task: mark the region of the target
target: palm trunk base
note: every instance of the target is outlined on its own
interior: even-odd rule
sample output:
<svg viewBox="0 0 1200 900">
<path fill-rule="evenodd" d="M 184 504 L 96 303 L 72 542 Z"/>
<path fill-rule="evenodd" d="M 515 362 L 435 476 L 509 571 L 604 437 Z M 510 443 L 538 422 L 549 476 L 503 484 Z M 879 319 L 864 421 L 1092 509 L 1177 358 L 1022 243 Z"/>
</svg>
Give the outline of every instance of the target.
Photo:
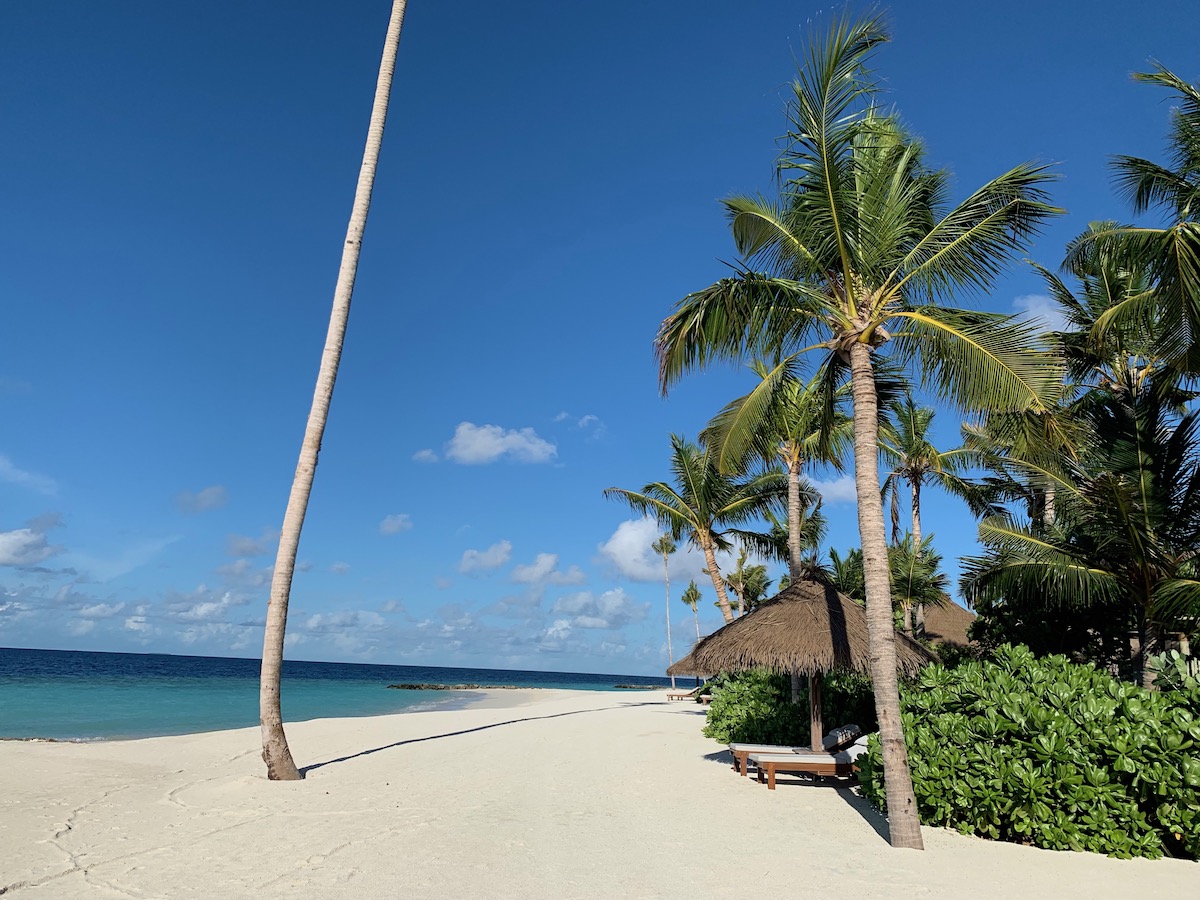
<svg viewBox="0 0 1200 900">
<path fill-rule="evenodd" d="M 273 726 L 263 723 L 262 728 L 263 749 L 262 757 L 267 769 L 267 778 L 272 781 L 287 781 L 302 780 L 303 776 L 294 761 L 287 743 L 281 722 Z"/>
</svg>

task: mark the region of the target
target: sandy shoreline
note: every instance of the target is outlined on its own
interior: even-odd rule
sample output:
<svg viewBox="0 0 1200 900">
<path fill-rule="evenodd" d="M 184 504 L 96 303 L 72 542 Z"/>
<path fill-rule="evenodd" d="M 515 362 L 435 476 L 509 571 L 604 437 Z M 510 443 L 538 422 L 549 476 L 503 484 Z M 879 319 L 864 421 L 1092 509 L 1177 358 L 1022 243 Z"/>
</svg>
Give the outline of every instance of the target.
<svg viewBox="0 0 1200 900">
<path fill-rule="evenodd" d="M 731 897 L 1112 897 L 1169 892 L 1185 897 L 1195 890 L 1200 866 L 1186 861 L 1114 860 L 1090 854 L 1057 853 L 967 838 L 943 830 L 925 829 L 926 853 L 892 850 L 878 834 L 879 818 L 848 790 L 786 783 L 773 793 L 732 773 L 718 745 L 698 734 L 703 710 L 692 704 L 666 702 L 663 692 L 493 691 L 468 707 L 367 718 L 313 720 L 289 725 L 289 740 L 308 778 L 300 783 L 274 784 L 264 779 L 256 729 L 93 744 L 6 742 L 0 745 L 0 893 L 29 898 L 386 897 L 452 898 Z"/>
</svg>

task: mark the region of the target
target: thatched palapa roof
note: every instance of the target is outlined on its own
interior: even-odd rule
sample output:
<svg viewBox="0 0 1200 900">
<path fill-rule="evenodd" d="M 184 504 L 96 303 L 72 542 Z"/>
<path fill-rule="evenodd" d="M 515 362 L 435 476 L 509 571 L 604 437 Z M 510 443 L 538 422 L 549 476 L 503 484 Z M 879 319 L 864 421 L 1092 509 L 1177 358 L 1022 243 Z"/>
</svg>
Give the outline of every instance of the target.
<svg viewBox="0 0 1200 900">
<path fill-rule="evenodd" d="M 698 668 L 691 652 L 689 654 L 672 664 L 666 671 L 667 676 L 707 676 L 715 673 L 703 671 Z"/>
<path fill-rule="evenodd" d="M 931 642 L 965 647 L 971 642 L 967 631 L 976 618 L 975 614 L 952 602 L 948 602 L 942 606 L 926 606 L 924 610 L 924 634 Z"/>
<path fill-rule="evenodd" d="M 779 672 L 809 675 L 842 670 L 869 672 L 869 657 L 866 616 L 863 607 L 831 587 L 809 580 L 802 580 L 794 583 L 775 597 L 700 641 L 689 655 L 672 666 L 676 674 L 714 674 L 719 672 L 763 668 Z M 898 668 L 906 674 L 914 674 L 935 657 L 917 642 L 898 632 L 895 636 Z"/>
</svg>

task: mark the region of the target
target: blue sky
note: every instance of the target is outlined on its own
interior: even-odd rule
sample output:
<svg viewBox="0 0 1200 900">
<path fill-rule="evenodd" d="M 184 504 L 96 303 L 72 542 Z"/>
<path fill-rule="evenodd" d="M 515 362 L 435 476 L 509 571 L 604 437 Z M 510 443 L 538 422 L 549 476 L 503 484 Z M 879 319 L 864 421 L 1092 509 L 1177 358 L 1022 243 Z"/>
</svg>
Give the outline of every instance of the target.
<svg viewBox="0 0 1200 900">
<path fill-rule="evenodd" d="M 651 342 L 676 299 L 721 277 L 734 254 L 717 200 L 733 192 L 768 190 L 793 60 L 809 27 L 833 9 L 792 3 L 412 3 L 402 39 L 391 110 L 343 362 L 293 586 L 288 655 L 294 658 L 632 673 L 660 673 L 665 662 L 661 565 L 647 550 L 654 530 L 600 493 L 667 477 L 668 433 L 695 434 L 713 413 L 754 381 L 733 367 L 686 379 L 665 401 L 657 392 Z M 0 293 L 8 321 L 0 387 L 0 645 L 257 656 L 273 553 L 315 376 L 390 3 L 215 1 L 198 6 L 128 1 L 27 0 L 5 5 L 0 43 Z M 1105 163 L 1114 152 L 1161 158 L 1169 110 L 1164 93 L 1128 80 L 1155 58 L 1191 81 L 1200 77 L 1194 3 L 1012 3 L 896 2 L 890 12 L 895 40 L 877 55 L 877 68 L 908 124 L 928 141 L 931 160 L 955 173 L 958 196 L 1027 158 L 1057 163 L 1053 200 L 1070 211 L 1039 239 L 1030 256 L 1052 267 L 1088 220 L 1129 217 L 1111 188 Z M 675 598 L 697 576 L 705 632 L 720 623 L 694 553 L 673 558 L 671 590 L 676 657 L 695 635 L 690 611 Z M 974 548 L 974 524 L 962 509 L 929 491 L 923 521 L 949 562 Z M 1016 266 L 981 303 L 992 310 L 1038 309 L 1042 290 L 1034 273 Z M 828 473 L 832 546 L 857 545 L 851 494 Z M 960 414 L 940 412 L 945 443 L 955 441 Z"/>
</svg>

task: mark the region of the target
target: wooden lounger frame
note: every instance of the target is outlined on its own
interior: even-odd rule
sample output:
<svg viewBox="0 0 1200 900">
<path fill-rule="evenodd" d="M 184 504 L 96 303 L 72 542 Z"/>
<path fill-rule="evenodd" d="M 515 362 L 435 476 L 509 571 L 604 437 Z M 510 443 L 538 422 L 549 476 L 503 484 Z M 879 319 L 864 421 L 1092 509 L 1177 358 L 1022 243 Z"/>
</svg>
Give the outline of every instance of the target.
<svg viewBox="0 0 1200 900">
<path fill-rule="evenodd" d="M 776 789 L 776 776 L 778 772 L 808 774 L 821 776 L 852 777 L 858 769 L 851 760 L 839 761 L 831 754 L 823 757 L 816 754 L 762 754 L 750 753 L 747 760 L 754 763 L 757 767 L 759 783 L 766 783 L 769 790 Z"/>
</svg>

